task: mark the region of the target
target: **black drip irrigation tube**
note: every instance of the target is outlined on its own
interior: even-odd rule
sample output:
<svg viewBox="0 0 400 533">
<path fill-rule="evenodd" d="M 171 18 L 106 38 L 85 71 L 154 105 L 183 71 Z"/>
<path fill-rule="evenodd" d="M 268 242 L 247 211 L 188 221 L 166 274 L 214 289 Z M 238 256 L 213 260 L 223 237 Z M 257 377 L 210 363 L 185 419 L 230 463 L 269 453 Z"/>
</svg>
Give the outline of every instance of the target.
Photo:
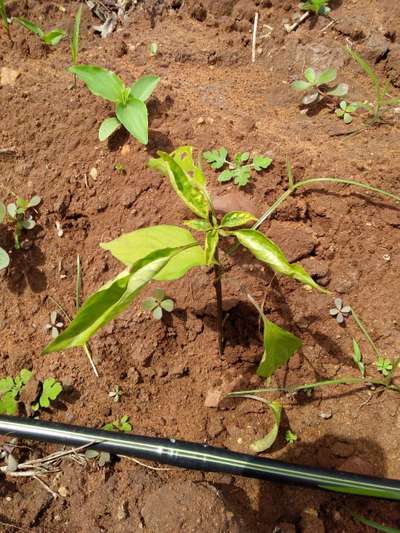
<svg viewBox="0 0 400 533">
<path fill-rule="evenodd" d="M 342 493 L 396 500 L 400 500 L 400 481 L 353 474 L 344 472 L 296 465 L 270 459 L 262 458 L 209 446 L 172 439 L 159 438 L 109 432 L 102 430 L 39 420 L 9 416 L 0 416 L 0 434 L 77 447 L 87 446 L 98 451 L 105 451 L 113 454 L 141 458 L 182 468 L 198 470 L 206 472 L 221 472 L 253 478 L 313 487 Z"/>
</svg>

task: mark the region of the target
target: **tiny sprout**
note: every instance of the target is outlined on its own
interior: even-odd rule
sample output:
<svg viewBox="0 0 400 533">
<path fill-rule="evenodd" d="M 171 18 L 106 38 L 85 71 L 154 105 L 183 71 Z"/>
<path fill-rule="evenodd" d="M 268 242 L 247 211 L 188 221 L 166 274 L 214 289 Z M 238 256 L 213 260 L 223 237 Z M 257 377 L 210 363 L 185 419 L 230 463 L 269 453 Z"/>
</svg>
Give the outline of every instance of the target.
<svg viewBox="0 0 400 533">
<path fill-rule="evenodd" d="M 393 364 L 391 360 L 387 358 L 383 357 L 378 357 L 375 363 L 375 365 L 377 369 L 383 376 L 387 377 L 393 369 Z"/>
<path fill-rule="evenodd" d="M 309 105 L 319 101 L 326 96 L 341 97 L 345 96 L 348 91 L 348 85 L 343 83 L 338 84 L 332 88 L 327 87 L 327 85 L 335 80 L 337 76 L 337 71 L 333 68 L 329 68 L 321 72 L 316 72 L 313 68 L 309 67 L 304 72 L 304 80 L 296 80 L 291 85 L 292 88 L 298 91 L 307 91 L 308 93 L 303 99 L 303 105 Z"/>
<path fill-rule="evenodd" d="M 39 27 L 29 20 L 22 17 L 15 17 L 15 20 L 22 26 L 26 29 L 37 35 L 41 40 L 43 44 L 50 46 L 55 46 L 67 35 L 66 31 L 59 29 L 54 29 L 46 33 Z"/>
<path fill-rule="evenodd" d="M 7 214 L 13 221 L 15 228 L 14 232 L 15 248 L 17 250 L 21 249 L 21 244 L 20 239 L 23 231 L 32 229 L 37 225 L 31 214 L 27 214 L 28 210 L 39 205 L 42 199 L 38 196 L 34 196 L 29 201 L 22 198 L 17 198 L 16 202 L 7 205 Z M 0 209 L 1 213 L 4 209 Z M 0 215 L 0 222 L 2 218 Z"/>
<path fill-rule="evenodd" d="M 120 174 L 124 174 L 125 172 L 125 168 L 123 164 L 121 163 L 116 163 L 114 166 L 114 170 Z"/>
<path fill-rule="evenodd" d="M 122 392 L 119 387 L 120 386 L 116 385 L 113 390 L 112 390 L 108 393 L 109 397 L 113 399 L 114 402 L 119 402 Z"/>
<path fill-rule="evenodd" d="M 58 318 L 58 314 L 55 310 L 50 313 L 50 321 L 45 327 L 46 330 L 50 330 L 53 339 L 57 338 L 60 332 L 60 329 L 64 326 L 63 322 L 57 320 Z"/>
<path fill-rule="evenodd" d="M 343 306 L 343 302 L 340 298 L 336 298 L 334 301 L 335 307 L 331 309 L 330 310 L 330 316 L 335 317 L 338 324 L 342 324 L 344 323 L 346 318 L 351 314 L 351 307 L 349 306 Z"/>
<path fill-rule="evenodd" d="M 298 440 L 298 438 L 296 434 L 289 429 L 285 431 L 285 440 L 287 444 L 292 445 Z"/>
<path fill-rule="evenodd" d="M 103 427 L 104 430 L 109 431 L 118 431 L 127 433 L 131 431 L 132 430 L 132 426 L 129 421 L 129 415 L 125 415 L 120 418 L 120 420 L 116 420 L 110 423 L 105 424 Z"/>
<path fill-rule="evenodd" d="M 151 44 L 150 42 L 149 49 L 150 55 L 153 57 L 157 55 L 158 51 L 158 44 L 156 42 L 152 42 Z"/>
<path fill-rule="evenodd" d="M 308 11 L 313 13 L 317 15 L 321 15 L 325 16 L 329 14 L 331 10 L 328 6 L 329 0 L 309 0 L 300 3 L 300 9 L 304 11 Z"/>
<path fill-rule="evenodd" d="M 350 124 L 351 123 L 353 119 L 352 114 L 354 112 L 358 109 L 358 104 L 356 103 L 352 103 L 350 104 L 344 100 L 342 100 L 339 105 L 339 106 L 335 111 L 335 112 L 338 117 L 343 119 L 343 120 L 346 124 Z"/>
<path fill-rule="evenodd" d="M 148 311 L 152 312 L 153 318 L 157 320 L 161 320 L 164 311 L 168 312 L 172 312 L 174 308 L 174 303 L 172 299 L 166 297 L 165 291 L 159 288 L 154 290 L 153 296 L 145 299 L 142 304 L 143 308 Z"/>
<path fill-rule="evenodd" d="M 111 458 L 110 453 L 102 451 L 100 452 L 96 450 L 91 449 L 87 449 L 85 453 L 85 457 L 88 459 L 95 459 L 97 460 L 100 467 L 104 467 L 106 463 L 110 463 L 111 462 Z"/>
</svg>

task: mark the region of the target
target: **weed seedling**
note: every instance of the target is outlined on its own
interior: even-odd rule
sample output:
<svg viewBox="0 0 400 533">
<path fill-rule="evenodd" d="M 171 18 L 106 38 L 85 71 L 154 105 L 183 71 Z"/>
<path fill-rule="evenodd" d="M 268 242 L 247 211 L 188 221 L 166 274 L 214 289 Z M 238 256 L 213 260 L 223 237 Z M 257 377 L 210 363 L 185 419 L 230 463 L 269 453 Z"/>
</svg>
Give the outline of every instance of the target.
<svg viewBox="0 0 400 533">
<path fill-rule="evenodd" d="M 330 0 L 308 0 L 304 2 L 301 2 L 299 6 L 301 10 L 310 12 L 316 15 L 320 15 L 327 16 L 331 11 L 328 5 Z"/>
<path fill-rule="evenodd" d="M 7 13 L 5 4 L 5 0 L 0 0 L 0 15 L 2 23 L 3 28 L 7 35 L 10 41 L 12 41 L 9 24 L 9 21 Z"/>
<path fill-rule="evenodd" d="M 227 159 L 228 153 L 227 149 L 223 147 L 222 148 L 204 152 L 203 157 L 210 165 L 215 170 L 219 170 L 224 167 L 228 167 L 219 174 L 218 181 L 222 182 L 226 182 L 233 179 L 234 183 L 240 187 L 247 185 L 250 179 L 252 170 L 258 172 L 268 168 L 271 164 L 273 160 L 268 157 L 257 155 L 252 156 L 252 161 L 250 162 L 250 152 L 237 153 L 232 161 Z"/>
<path fill-rule="evenodd" d="M 45 325 L 45 329 L 50 332 L 51 335 L 53 339 L 57 338 L 60 332 L 60 329 L 64 326 L 63 322 L 59 321 L 58 318 L 58 314 L 55 310 L 50 313 L 50 322 Z"/>
<path fill-rule="evenodd" d="M 10 376 L 0 379 L 0 414 L 16 415 L 18 411 L 18 406 L 20 402 L 20 396 L 23 390 L 32 377 L 32 372 L 26 369 L 22 369 L 20 373 L 14 378 Z M 50 406 L 50 402 L 56 399 L 63 390 L 62 385 L 53 378 L 46 378 L 40 385 L 40 391 L 29 407 L 33 411 L 38 411 L 42 408 L 46 408 Z"/>
<path fill-rule="evenodd" d="M 21 236 L 24 230 L 32 230 L 36 225 L 30 210 L 35 207 L 41 202 L 41 198 L 38 196 L 34 196 L 29 201 L 21 198 L 17 198 L 16 202 L 8 204 L 6 211 L 5 211 L 3 202 L 0 202 L 0 223 L 2 223 L 6 218 L 7 213 L 11 219 L 11 223 L 14 227 L 14 233 L 15 249 L 21 249 Z"/>
<path fill-rule="evenodd" d="M 385 357 L 381 356 L 379 357 L 378 357 L 375 363 L 377 369 L 383 376 L 387 377 L 393 369 L 393 362 L 389 359 Z"/>
<path fill-rule="evenodd" d="M 80 29 L 81 18 L 82 8 L 82 4 L 78 9 L 75 16 L 73 31 L 71 37 L 71 55 L 72 65 L 77 65 L 79 47 Z M 76 76 L 74 73 L 74 87 L 76 87 Z"/>
<path fill-rule="evenodd" d="M 342 324 L 344 323 L 346 318 L 350 315 L 351 311 L 351 310 L 350 306 L 344 306 L 342 301 L 339 297 L 334 300 L 335 307 L 329 310 L 331 316 L 335 318 L 338 324 Z"/>
<path fill-rule="evenodd" d="M 107 431 L 118 431 L 128 433 L 132 431 L 132 427 L 129 421 L 129 416 L 127 415 L 123 415 L 118 421 L 118 419 L 110 423 L 105 424 L 102 429 L 106 430 Z"/>
<path fill-rule="evenodd" d="M 21 25 L 26 29 L 37 35 L 41 40 L 43 44 L 50 46 L 54 46 L 58 44 L 67 34 L 64 30 L 59 29 L 55 29 L 50 31 L 46 33 L 39 27 L 29 20 L 22 17 L 15 17 L 14 19 Z"/>
<path fill-rule="evenodd" d="M 388 88 L 390 84 L 388 80 L 384 82 L 379 79 L 379 78 L 369 63 L 350 47 L 346 47 L 346 52 L 353 58 L 367 75 L 369 77 L 374 89 L 375 95 L 375 102 L 371 103 L 357 103 L 357 107 L 365 109 L 368 113 L 370 117 L 366 123 L 367 127 L 373 125 L 387 123 L 383 118 L 382 115 L 385 110 L 389 108 L 400 104 L 400 97 L 392 98 L 388 95 Z"/>
<path fill-rule="evenodd" d="M 116 163 L 114 166 L 114 170 L 118 173 L 120 174 L 124 174 L 126 173 L 124 165 L 120 163 Z"/>
<path fill-rule="evenodd" d="M 363 361 L 361 350 L 359 345 L 357 341 L 353 338 L 352 340 L 353 344 L 353 359 L 357 366 L 360 372 L 362 378 L 366 377 L 365 376 L 365 365 Z"/>
<path fill-rule="evenodd" d="M 152 297 L 147 298 L 143 301 L 142 305 L 144 309 L 151 312 L 154 319 L 161 320 L 164 311 L 168 312 L 172 312 L 174 308 L 174 301 L 166 296 L 165 290 L 158 288 L 153 291 Z"/>
<path fill-rule="evenodd" d="M 304 72 L 304 80 L 297 80 L 291 83 L 291 87 L 298 91 L 307 92 L 302 101 L 304 105 L 309 105 L 317 102 L 327 97 L 342 97 L 346 95 L 348 91 L 348 84 L 340 83 L 330 89 L 327 85 L 334 81 L 337 76 L 337 71 L 333 68 L 329 68 L 319 73 L 316 72 L 313 68 L 309 67 Z"/>
<path fill-rule="evenodd" d="M 125 86 L 121 79 L 112 71 L 97 66 L 87 65 L 73 65 L 68 70 L 84 82 L 89 90 L 96 96 L 101 97 L 114 103 L 116 116 L 105 119 L 100 126 L 99 131 L 99 140 L 104 141 L 118 129 L 122 124 L 128 131 L 135 138 L 142 144 L 148 144 L 148 113 L 145 101 L 146 102 L 159 83 L 160 78 L 156 76 L 143 76 L 137 80 L 129 87 Z"/>
<path fill-rule="evenodd" d="M 149 46 L 149 50 L 150 56 L 155 57 L 157 55 L 158 51 L 158 44 L 155 42 L 151 42 Z"/>
<path fill-rule="evenodd" d="M 115 385 L 113 389 L 108 393 L 108 396 L 113 399 L 114 402 L 119 402 L 120 399 L 122 395 L 122 392 L 118 385 Z"/>
<path fill-rule="evenodd" d="M 353 113 L 359 108 L 359 104 L 357 103 L 349 103 L 344 100 L 342 100 L 339 105 L 339 106 L 335 111 L 336 115 L 343 120 L 346 124 L 350 124 L 351 123 L 353 119 L 352 114 Z"/>
<path fill-rule="evenodd" d="M 291 445 L 295 444 L 298 439 L 297 435 L 289 429 L 287 429 L 285 433 L 285 442 L 290 445 Z"/>
</svg>

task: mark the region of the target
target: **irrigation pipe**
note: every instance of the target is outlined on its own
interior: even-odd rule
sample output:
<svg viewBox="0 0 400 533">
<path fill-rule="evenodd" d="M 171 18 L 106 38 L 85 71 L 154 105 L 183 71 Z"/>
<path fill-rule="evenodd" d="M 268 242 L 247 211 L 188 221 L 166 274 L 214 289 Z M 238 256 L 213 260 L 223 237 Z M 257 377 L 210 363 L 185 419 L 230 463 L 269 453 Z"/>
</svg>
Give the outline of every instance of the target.
<svg viewBox="0 0 400 533">
<path fill-rule="evenodd" d="M 359 475 L 343 472 L 297 465 L 235 452 L 210 446 L 177 440 L 108 432 L 107 431 L 13 416 L 0 416 L 0 434 L 17 437 L 78 447 L 90 444 L 90 448 L 115 454 L 141 458 L 177 467 L 212 472 L 221 472 L 253 478 L 302 485 L 344 493 L 396 500 L 400 500 L 400 481 Z"/>
</svg>

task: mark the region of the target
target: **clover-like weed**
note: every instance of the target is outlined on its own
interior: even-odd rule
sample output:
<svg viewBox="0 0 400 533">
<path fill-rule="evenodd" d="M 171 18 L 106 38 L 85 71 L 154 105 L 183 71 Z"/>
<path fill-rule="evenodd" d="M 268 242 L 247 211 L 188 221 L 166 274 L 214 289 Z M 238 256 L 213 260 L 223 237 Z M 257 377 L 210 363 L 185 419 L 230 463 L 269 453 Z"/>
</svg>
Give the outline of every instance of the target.
<svg viewBox="0 0 400 533">
<path fill-rule="evenodd" d="M 11 220 L 14 227 L 14 231 L 15 249 L 21 249 L 21 236 L 23 231 L 32 229 L 37 225 L 30 211 L 34 207 L 38 206 L 42 199 L 38 196 L 33 196 L 29 201 L 22 198 L 17 198 L 16 202 L 11 203 L 7 205 L 7 213 Z M 0 212 L 3 210 L 0 207 Z M 0 216 L 0 222 L 1 220 L 1 214 Z"/>
<path fill-rule="evenodd" d="M 38 26 L 29 20 L 25 18 L 21 17 L 15 17 L 15 19 L 21 26 L 35 34 L 39 37 L 43 44 L 50 46 L 54 46 L 58 44 L 67 34 L 64 30 L 58 29 L 53 29 L 46 33 Z"/>
<path fill-rule="evenodd" d="M 106 430 L 107 431 L 118 431 L 127 433 L 131 431 L 132 431 L 132 426 L 129 421 L 129 416 L 127 415 L 123 415 L 118 421 L 118 419 L 113 421 L 113 422 L 105 424 L 102 429 Z"/>
<path fill-rule="evenodd" d="M 386 377 L 390 374 L 393 369 L 393 363 L 391 359 L 381 356 L 379 356 L 376 360 L 375 365 L 377 369 L 382 375 Z"/>
<path fill-rule="evenodd" d="M 331 10 L 328 5 L 330 0 L 308 0 L 304 2 L 301 2 L 299 6 L 302 11 L 308 11 L 317 15 L 321 15 L 325 16 L 329 14 Z"/>
<path fill-rule="evenodd" d="M 334 300 L 335 307 L 329 310 L 331 316 L 335 318 L 338 324 L 342 324 L 344 323 L 346 318 L 351 314 L 351 307 L 346 305 L 347 306 L 344 306 L 342 301 L 339 297 Z"/>
<path fill-rule="evenodd" d="M 308 105 L 315 103 L 326 97 L 342 97 L 346 95 L 348 91 L 348 85 L 344 83 L 340 83 L 330 88 L 327 85 L 336 80 L 337 72 L 335 68 L 329 68 L 321 72 L 316 72 L 312 67 L 308 67 L 304 72 L 304 80 L 295 80 L 291 85 L 292 88 L 298 91 L 308 92 L 303 99 L 303 104 Z"/>
<path fill-rule="evenodd" d="M 64 323 L 59 320 L 58 319 L 58 314 L 55 310 L 50 313 L 50 322 L 45 325 L 45 329 L 49 331 L 53 339 L 57 338 L 60 332 L 60 330 L 64 325 Z"/>
<path fill-rule="evenodd" d="M 95 95 L 110 101 L 114 103 L 116 116 L 105 119 L 100 126 L 99 131 L 99 140 L 104 141 L 116 131 L 122 124 L 133 137 L 143 144 L 148 144 L 148 112 L 146 102 L 159 83 L 160 78 L 153 75 L 143 76 L 135 81 L 131 86 L 127 87 L 123 82 L 114 72 L 97 66 L 89 65 L 73 65 L 68 70 L 84 82 L 89 90 Z"/>
<path fill-rule="evenodd" d="M 353 113 L 359 108 L 359 104 L 355 102 L 356 103 L 348 103 L 347 101 L 343 100 L 339 103 L 339 107 L 335 110 L 336 115 L 343 120 L 346 124 L 350 124 L 351 123 L 353 119 L 352 114 Z"/>
<path fill-rule="evenodd" d="M 166 296 L 165 290 L 158 288 L 153 291 L 152 297 L 147 298 L 143 301 L 142 305 L 144 309 L 151 312 L 155 320 L 161 320 L 164 311 L 168 312 L 172 312 L 174 308 L 174 301 Z"/>
<path fill-rule="evenodd" d="M 218 176 L 218 181 L 222 182 L 226 182 L 233 179 L 234 183 L 240 187 L 247 185 L 251 177 L 251 171 L 254 170 L 258 172 L 268 168 L 271 164 L 273 160 L 269 157 L 257 155 L 250 156 L 250 152 L 237 153 L 232 161 L 227 159 L 228 151 L 226 148 L 222 147 L 219 149 L 203 152 L 203 157 L 210 165 L 215 170 L 219 170 L 227 166 Z"/>
</svg>

